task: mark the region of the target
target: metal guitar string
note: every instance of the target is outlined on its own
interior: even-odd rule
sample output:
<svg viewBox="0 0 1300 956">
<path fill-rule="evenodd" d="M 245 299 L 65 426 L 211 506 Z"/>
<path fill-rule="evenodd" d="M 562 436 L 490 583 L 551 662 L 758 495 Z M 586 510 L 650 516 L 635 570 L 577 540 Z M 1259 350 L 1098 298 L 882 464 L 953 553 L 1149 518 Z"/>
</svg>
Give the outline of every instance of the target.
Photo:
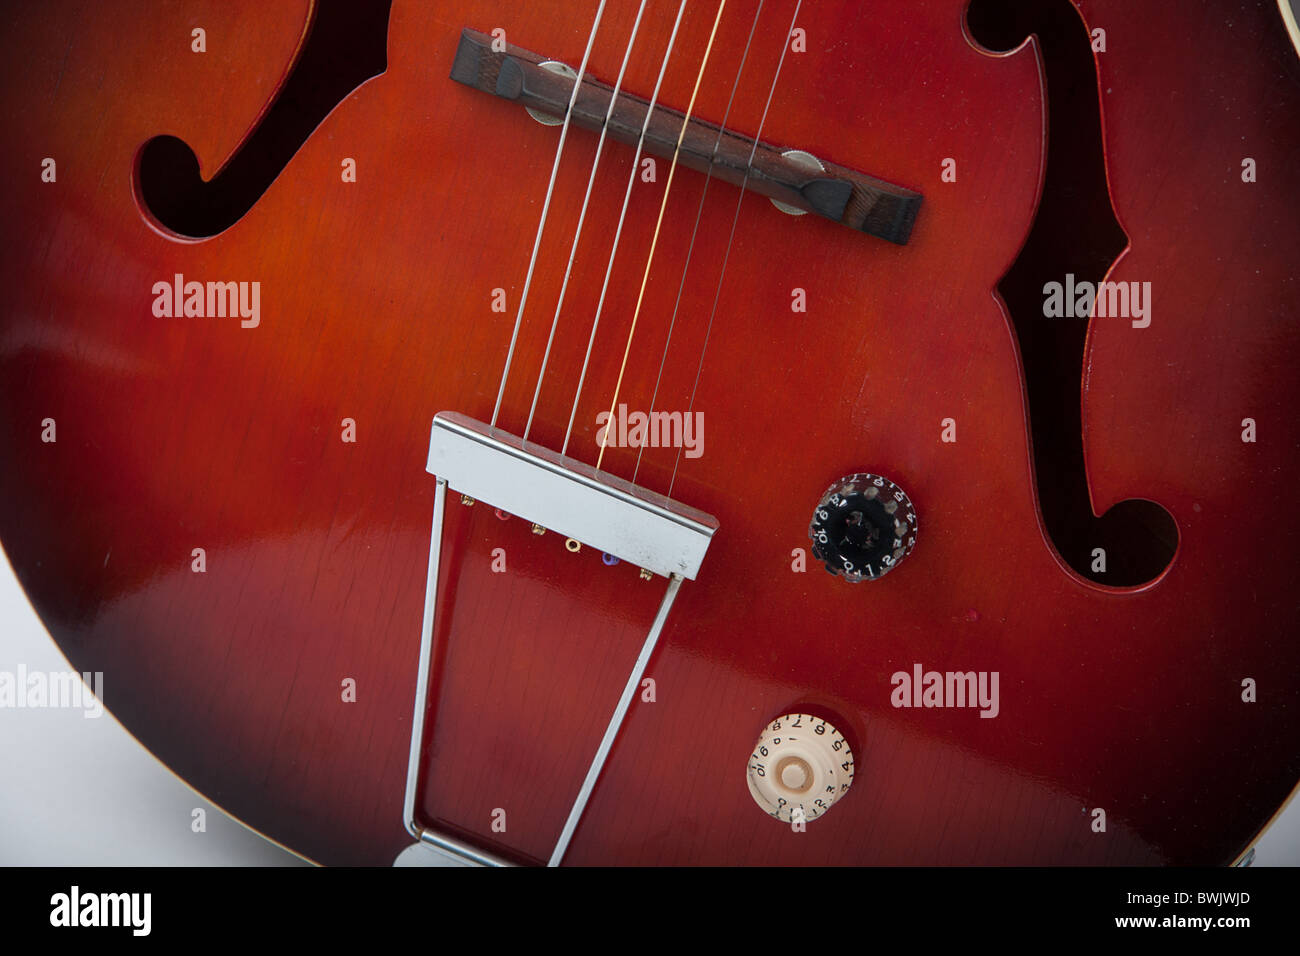
<svg viewBox="0 0 1300 956">
<path fill-rule="evenodd" d="M 678 12 L 640 134 L 630 171 L 622 208 L 612 245 L 582 368 L 579 378 L 561 453 L 565 455 L 571 435 L 578 405 L 596 334 L 611 276 L 613 264 L 618 248 L 645 138 L 682 18 L 687 0 L 681 0 Z"/>
<path fill-rule="evenodd" d="M 558 866 L 562 861 L 579 823 L 638 687 L 646 666 L 654 651 L 665 621 L 674 601 L 682 580 L 681 574 L 671 573 L 668 587 L 614 712 L 608 723 L 603 737 L 549 859 L 548 866 Z M 690 102 L 679 135 L 647 259 L 646 267 L 623 358 L 623 367 L 625 367 L 650 268 L 680 149 L 726 2 L 721 0 L 703 57 Z M 626 213 L 628 199 L 637 170 L 637 163 L 659 90 L 657 82 L 655 93 L 646 115 L 624 202 L 623 214 Z M 579 398 L 575 395 L 574 409 L 571 413 L 570 431 Z M 619 225 L 620 232 L 624 221 L 621 214 Z M 601 452 L 602 458 L 606 444 L 602 441 Z M 615 251 L 611 251 L 610 263 L 611 267 Z M 592 339 L 595 334 L 595 322 L 593 322 Z M 588 359 L 592 341 L 588 342 Z M 602 289 L 601 304 L 604 300 L 604 289 Z M 583 375 L 587 369 L 584 360 Z M 607 270 L 606 285 L 610 278 Z M 664 68 L 668 62 L 665 54 Z M 664 76 L 661 68 L 660 82 Z M 619 239 L 616 234 L 615 249 Z M 565 448 L 569 437 L 566 433 Z M 615 401 L 618 389 L 616 384 Z"/>
<path fill-rule="evenodd" d="M 785 59 L 790 47 L 790 41 L 803 1 L 798 0 L 789 28 L 784 39 L 781 57 L 778 63 L 746 166 L 746 172 L 741 184 L 730 234 L 720 270 L 715 296 L 708 322 L 686 416 L 692 413 L 713 323 L 716 313 L 729 258 L 737 227 L 741 208 L 752 165 Z M 666 495 L 670 497 L 680 463 L 683 449 L 679 446 Z"/>
<path fill-rule="evenodd" d="M 718 28 L 727 0 L 721 0 L 708 40 L 690 99 L 677 140 L 651 242 L 619 372 L 611 402 L 609 422 L 612 422 L 619 392 L 642 304 L 650 270 L 653 263 L 659 235 L 682 145 L 692 114 L 703 76 L 707 66 Z M 606 448 L 611 427 L 607 421 L 595 468 L 600 468 Z"/>
<path fill-rule="evenodd" d="M 535 413 L 544 377 L 576 255 L 578 244 L 581 236 L 598 166 L 607 137 L 608 125 L 617 101 L 647 0 L 641 0 L 631 32 L 624 56 L 602 125 L 584 197 L 548 338 L 538 375 L 537 382 L 522 438 L 527 440 Z"/>
<path fill-rule="evenodd" d="M 607 0 L 600 0 L 587 43 L 565 114 L 532 252 L 502 375 L 498 393 L 490 424 L 495 429 L 530 287 L 538 255 L 551 200 L 574 106 L 594 43 L 596 33 L 606 5 Z"/>
<path fill-rule="evenodd" d="M 720 124 L 715 144 L 709 158 L 709 162 L 685 260 L 661 358 L 661 362 L 647 412 L 653 413 L 677 317 L 682 299 L 687 276 L 712 177 L 711 175 L 721 141 L 725 133 L 730 114 L 765 1 L 760 0 L 758 5 L 736 75 L 730 96 Z M 631 480 L 635 484 L 645 447 L 643 443 L 639 448 Z"/>
</svg>

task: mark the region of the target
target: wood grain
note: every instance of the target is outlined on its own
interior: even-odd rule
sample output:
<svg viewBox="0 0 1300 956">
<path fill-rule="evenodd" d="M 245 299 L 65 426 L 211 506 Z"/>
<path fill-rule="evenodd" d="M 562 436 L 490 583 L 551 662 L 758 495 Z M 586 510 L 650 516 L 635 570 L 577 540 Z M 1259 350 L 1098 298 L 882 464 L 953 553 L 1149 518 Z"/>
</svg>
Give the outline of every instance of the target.
<svg viewBox="0 0 1300 956">
<path fill-rule="evenodd" d="M 1001 57 L 976 48 L 963 33 L 964 0 L 828 0 L 802 14 L 809 52 L 787 58 L 763 135 L 927 194 L 909 245 L 893 246 L 746 194 L 723 275 L 737 189 L 713 183 L 687 263 L 704 177 L 677 175 L 620 400 L 648 407 L 684 269 L 686 278 L 655 407 L 686 410 L 708 331 L 695 405 L 706 421 L 704 456 L 681 461 L 671 494 L 722 523 L 698 580 L 685 585 L 650 668 L 658 699 L 634 705 L 569 851 L 569 864 L 1226 863 L 1245 847 L 1300 777 L 1300 669 L 1295 641 L 1297 349 L 1293 257 L 1300 199 L 1285 174 L 1298 140 L 1294 60 L 1271 4 L 1192 2 L 1166 12 L 1113 0 L 1079 0 L 1084 19 L 1109 31 L 1098 71 L 1111 198 L 1132 246 L 1113 274 L 1155 285 L 1152 327 L 1093 321 L 1081 391 L 1089 487 L 1096 510 L 1140 491 L 1171 511 L 1182 535 L 1172 569 L 1151 587 L 1117 593 L 1068 572 L 1043 534 L 1033 487 L 1021 362 L 995 287 L 1024 240 L 1038 200 L 1045 120 L 1035 45 Z M 337 106 L 242 220 L 208 241 L 186 243 L 151 226 L 131 187 L 134 157 L 148 139 L 167 132 L 192 144 L 206 177 L 236 151 L 292 62 L 308 3 L 51 3 L 10 11 L 0 42 L 0 222 L 0 410 L 0 538 L 24 587 L 73 668 L 104 671 L 106 705 L 162 762 L 248 824 L 325 864 L 387 864 L 409 840 L 401 816 L 434 481 L 423 469 L 431 417 L 443 408 L 490 418 L 558 136 L 514 107 L 447 79 L 462 28 L 505 28 L 512 42 L 578 63 L 595 4 L 393 3 L 386 70 Z M 445 593 L 421 813 L 526 862 L 542 859 L 553 842 L 658 598 L 659 586 L 482 509 L 451 505 L 445 551 Z M 837 714 L 858 748 L 855 788 L 829 813 L 797 835 L 760 813 L 745 790 L 744 762 L 765 721 L 804 704 Z M 918 548 L 881 583 L 849 586 L 818 569 L 791 571 L 817 497 L 839 476 L 869 469 L 896 479 L 919 509 Z M 531 437 L 553 449 L 562 442 L 632 155 L 610 148 L 602 161 Z M 596 142 L 575 130 L 562 163 L 499 424 L 517 433 L 526 420 Z M 608 407 L 666 175 L 635 186 L 569 454 L 595 462 L 595 414 Z M 1001 713 L 890 707 L 891 672 L 925 668 L 1001 672 Z M 262 322 L 153 316 L 151 286 L 178 273 L 195 280 L 260 281 Z M 794 3 L 766 4 L 728 126 L 756 130 Z M 695 111 L 721 121 L 756 5 L 732 0 Z M 690 3 L 660 100 L 684 109 L 715 8 Z M 652 90 L 676 4 L 652 0 L 625 85 Z M 593 75 L 616 76 L 635 7 L 611 2 L 591 58 Z M 637 482 L 666 493 L 676 450 L 646 449 Z M 637 450 L 614 448 L 603 467 L 630 478 Z M 1259 182 L 1241 183 L 1241 153 L 1257 159 Z M 193 26 L 207 28 L 208 53 L 189 52 Z M 1241 703 L 1244 677 L 1259 680 L 1259 702 Z M 58 182 L 40 181 L 44 156 L 58 158 Z M 1241 443 L 1242 418 L 1259 422 L 1259 441 Z M 41 442 L 42 419 L 57 420 L 57 443 Z M 957 159 L 958 182 L 941 182 L 943 159 Z M 947 417 L 958 420 L 958 442 L 939 441 Z M 357 442 L 340 441 L 342 419 L 356 420 Z M 1096 807 L 1107 809 L 1107 833 L 1089 828 Z M 190 571 L 195 547 L 206 548 L 207 572 Z M 807 313 L 791 312 L 794 288 L 806 290 Z"/>
</svg>

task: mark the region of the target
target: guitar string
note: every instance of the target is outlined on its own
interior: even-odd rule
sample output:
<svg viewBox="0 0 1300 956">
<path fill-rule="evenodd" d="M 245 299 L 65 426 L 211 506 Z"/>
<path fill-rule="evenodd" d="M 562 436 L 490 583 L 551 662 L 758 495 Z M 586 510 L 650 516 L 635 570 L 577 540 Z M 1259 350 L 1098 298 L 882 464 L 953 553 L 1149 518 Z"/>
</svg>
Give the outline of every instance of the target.
<svg viewBox="0 0 1300 956">
<path fill-rule="evenodd" d="M 612 420 L 628 359 L 657 245 L 659 235 L 682 145 L 691 117 L 703 76 L 707 66 L 718 28 L 727 0 L 721 0 L 708 40 L 690 99 L 677 140 L 651 242 L 619 372 L 611 402 L 610 415 L 604 431 L 596 465 L 599 471 L 606 449 Z"/>
<path fill-rule="evenodd" d="M 712 177 L 712 171 L 722 139 L 725 133 L 730 114 L 765 1 L 760 0 L 758 5 L 736 75 L 733 86 L 710 158 L 682 272 L 681 278 L 661 358 L 661 362 L 647 412 L 653 413 L 665 366 L 668 353 L 684 291 L 685 283 L 692 257 Z M 631 480 L 635 484 L 646 445 L 642 444 L 639 449 Z"/>
<path fill-rule="evenodd" d="M 681 0 L 675 23 L 672 30 L 654 89 L 641 130 L 631 167 L 622 207 L 609 257 L 602 287 L 594 317 L 582 368 L 579 378 L 564 441 L 561 450 L 561 455 L 565 455 L 570 440 L 577 409 L 612 273 L 613 265 L 620 241 L 632 190 L 635 181 L 648 127 L 656 105 L 659 92 L 681 23 L 687 0 Z"/>
<path fill-rule="evenodd" d="M 608 0 L 600 0 L 587 43 L 565 114 L 530 260 L 504 367 L 497 397 L 489 428 L 495 429 L 517 341 L 518 336 L 548 214 L 551 200 L 574 106 L 594 43 L 598 27 Z"/>
<path fill-rule="evenodd" d="M 717 309 L 742 205 L 752 165 L 785 60 L 791 44 L 791 39 L 803 0 L 798 0 L 789 28 L 784 38 L 782 51 L 753 143 L 740 189 L 730 234 L 720 270 L 718 282 L 708 322 L 686 416 L 692 414 L 713 323 Z M 670 498 L 682 456 L 683 448 L 679 446 L 666 496 Z"/>
<path fill-rule="evenodd" d="M 536 386 L 522 438 L 526 442 L 530 432 L 559 319 L 566 294 L 598 167 L 607 136 L 608 128 L 618 97 L 647 1 L 641 0 L 631 32 L 622 63 L 602 125 L 564 276 L 546 346 L 539 371 Z"/>
</svg>

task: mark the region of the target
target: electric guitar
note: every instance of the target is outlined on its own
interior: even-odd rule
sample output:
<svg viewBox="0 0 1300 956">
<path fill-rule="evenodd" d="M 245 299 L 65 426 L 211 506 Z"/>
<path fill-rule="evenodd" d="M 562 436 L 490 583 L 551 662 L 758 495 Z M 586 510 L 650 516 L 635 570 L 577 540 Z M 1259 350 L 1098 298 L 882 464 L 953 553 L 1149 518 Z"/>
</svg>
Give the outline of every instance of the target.
<svg viewBox="0 0 1300 956">
<path fill-rule="evenodd" d="M 484 864 L 1229 864 L 1242 856 L 1300 778 L 1300 654 L 1295 641 L 1300 336 L 1296 335 L 1300 70 L 1280 7 L 1264 0 L 1139 4 L 1117 0 L 652 0 L 94 4 L 55 0 L 8 11 L 3 32 L 0 363 L 0 539 L 25 590 L 74 670 L 103 673 L 103 702 L 141 742 L 194 787 L 257 830 L 322 864 L 386 864 L 414 840 Z"/>
</svg>

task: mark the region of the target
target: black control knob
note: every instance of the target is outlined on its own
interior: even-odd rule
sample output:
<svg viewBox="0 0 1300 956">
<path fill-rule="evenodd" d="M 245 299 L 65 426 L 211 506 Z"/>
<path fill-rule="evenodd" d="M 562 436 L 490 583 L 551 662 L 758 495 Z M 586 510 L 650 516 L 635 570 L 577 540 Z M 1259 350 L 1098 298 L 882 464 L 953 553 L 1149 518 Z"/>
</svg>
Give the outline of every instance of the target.
<svg viewBox="0 0 1300 956">
<path fill-rule="evenodd" d="M 817 506 L 809 527 L 813 554 L 825 563 L 826 569 L 852 583 L 879 578 L 897 566 L 912 550 L 916 542 L 917 524 L 915 509 L 905 493 L 889 479 L 874 474 L 860 473 L 842 478 L 828 489 Z"/>
</svg>

